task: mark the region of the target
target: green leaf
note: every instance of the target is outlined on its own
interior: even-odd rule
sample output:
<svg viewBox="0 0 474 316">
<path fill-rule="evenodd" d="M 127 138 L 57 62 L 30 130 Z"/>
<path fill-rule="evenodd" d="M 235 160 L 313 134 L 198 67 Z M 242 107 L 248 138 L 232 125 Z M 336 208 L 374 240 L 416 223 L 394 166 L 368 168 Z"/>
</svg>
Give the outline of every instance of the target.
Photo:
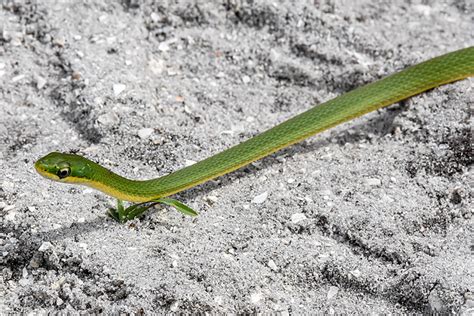
<svg viewBox="0 0 474 316">
<path fill-rule="evenodd" d="M 117 208 L 115 209 L 113 208 L 109 208 L 108 211 L 108 215 L 112 218 L 118 222 L 123 223 L 125 222 L 124 218 L 125 214 L 125 210 L 123 206 L 123 202 L 121 200 L 117 200 Z"/>
<path fill-rule="evenodd" d="M 188 206 L 177 200 L 169 198 L 161 198 L 153 201 L 168 205 L 173 207 L 180 212 L 185 215 L 192 216 L 196 216 L 199 214 L 198 213 Z"/>
<path fill-rule="evenodd" d="M 117 209 L 109 208 L 108 215 L 115 220 L 120 223 L 124 223 L 128 221 L 128 220 L 132 220 L 142 215 L 150 208 L 154 206 L 159 203 L 167 205 L 172 206 L 181 213 L 185 215 L 193 216 L 197 216 L 199 214 L 188 206 L 182 203 L 177 200 L 169 198 L 161 198 L 148 202 L 135 204 L 125 208 L 121 200 L 117 200 Z"/>
<path fill-rule="evenodd" d="M 144 213 L 150 208 L 156 205 L 158 203 L 151 203 L 147 205 L 143 205 L 145 204 L 143 203 L 140 204 L 136 204 L 131 206 L 126 209 L 127 213 L 126 218 L 128 219 L 126 220 L 131 220 L 142 215 Z"/>
<path fill-rule="evenodd" d="M 125 222 L 125 216 L 126 210 L 125 210 L 123 205 L 123 201 L 119 199 L 117 199 L 117 213 L 119 221 L 120 222 L 122 223 Z"/>
<path fill-rule="evenodd" d="M 108 215 L 113 219 L 118 222 L 120 222 L 120 218 L 119 218 L 117 210 L 113 208 L 109 208 L 108 211 Z"/>
</svg>

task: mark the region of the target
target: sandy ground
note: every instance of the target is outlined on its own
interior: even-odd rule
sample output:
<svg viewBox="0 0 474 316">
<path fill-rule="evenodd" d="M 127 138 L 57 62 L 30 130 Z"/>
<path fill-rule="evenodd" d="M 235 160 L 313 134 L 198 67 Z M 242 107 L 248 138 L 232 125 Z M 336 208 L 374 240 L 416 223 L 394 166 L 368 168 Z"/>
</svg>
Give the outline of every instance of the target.
<svg viewBox="0 0 474 316">
<path fill-rule="evenodd" d="M 93 312 L 191 312 L 376 313 L 472 313 L 474 308 L 473 229 L 471 126 L 469 108 L 473 103 L 472 79 L 448 85 L 338 127 L 217 180 L 181 194 L 177 197 L 201 213 L 195 220 L 167 208 L 156 209 L 140 219 L 121 226 L 105 215 L 113 199 L 87 188 L 62 185 L 45 180 L 33 171 L 33 161 L 51 151 L 79 152 L 121 174 L 135 178 L 153 178 L 209 156 L 258 133 L 318 103 L 422 60 L 474 44 L 474 9 L 472 1 L 384 1 L 376 5 L 369 1 L 254 1 L 168 1 L 160 2 L 125 0 L 105 4 L 65 1 L 4 1 L 0 13 L 0 310 L 4 312 L 82 311 Z"/>
</svg>

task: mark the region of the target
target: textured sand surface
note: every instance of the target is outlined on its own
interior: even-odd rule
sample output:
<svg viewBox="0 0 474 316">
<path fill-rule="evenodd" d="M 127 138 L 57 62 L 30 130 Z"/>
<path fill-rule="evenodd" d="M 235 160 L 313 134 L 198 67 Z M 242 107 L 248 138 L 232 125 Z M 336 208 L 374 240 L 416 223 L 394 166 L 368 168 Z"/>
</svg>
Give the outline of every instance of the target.
<svg viewBox="0 0 474 316">
<path fill-rule="evenodd" d="M 474 101 L 472 78 L 444 86 L 338 127 L 224 177 L 177 195 L 201 214 L 193 220 L 167 208 L 156 209 L 140 219 L 121 226 L 106 217 L 107 207 L 115 201 L 89 188 L 62 185 L 45 180 L 34 172 L 33 161 L 51 151 L 79 152 L 125 176 L 143 179 L 162 175 L 209 156 L 258 133 L 314 105 L 422 60 L 474 44 L 474 9 L 472 1 L 368 1 L 156 1 L 125 1 L 99 4 L 88 1 L 1 2 L 0 21 L 0 311 L 4 312 L 78 311 L 97 312 L 180 312 L 389 313 L 472 313 L 474 308 L 472 133 L 470 109 Z"/>
</svg>

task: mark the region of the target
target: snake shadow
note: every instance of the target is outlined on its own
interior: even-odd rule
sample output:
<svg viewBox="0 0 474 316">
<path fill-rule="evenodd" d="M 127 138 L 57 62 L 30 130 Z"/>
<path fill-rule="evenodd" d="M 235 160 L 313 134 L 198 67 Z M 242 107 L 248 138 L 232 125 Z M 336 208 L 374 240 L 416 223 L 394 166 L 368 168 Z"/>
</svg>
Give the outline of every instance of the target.
<svg viewBox="0 0 474 316">
<path fill-rule="evenodd" d="M 53 229 L 47 231 L 34 233 L 31 234 L 31 240 L 38 242 L 49 241 L 61 240 L 71 238 L 75 238 L 93 231 L 102 230 L 108 225 L 106 224 L 111 224 L 110 227 L 113 228 L 115 222 L 114 222 L 107 218 L 102 217 L 98 217 L 92 220 L 80 223 L 74 222 L 71 225 Z"/>
<path fill-rule="evenodd" d="M 184 200 L 193 199 L 199 196 L 208 194 L 218 188 L 224 187 L 239 179 L 244 178 L 259 171 L 281 163 L 281 157 L 291 156 L 298 153 L 307 153 L 314 152 L 321 148 L 335 142 L 341 146 L 347 143 L 355 144 L 371 138 L 381 138 L 388 134 L 393 133 L 395 127 L 393 122 L 398 115 L 408 109 L 406 101 L 402 101 L 394 105 L 377 111 L 377 115 L 371 119 L 356 123 L 347 122 L 342 125 L 343 128 L 338 132 L 329 134 L 325 132 L 316 137 L 318 138 L 310 141 L 306 140 L 302 142 L 281 150 L 260 160 L 262 162 L 257 166 L 253 164 L 243 167 L 231 173 L 222 176 L 214 180 L 177 194 L 178 198 Z"/>
</svg>

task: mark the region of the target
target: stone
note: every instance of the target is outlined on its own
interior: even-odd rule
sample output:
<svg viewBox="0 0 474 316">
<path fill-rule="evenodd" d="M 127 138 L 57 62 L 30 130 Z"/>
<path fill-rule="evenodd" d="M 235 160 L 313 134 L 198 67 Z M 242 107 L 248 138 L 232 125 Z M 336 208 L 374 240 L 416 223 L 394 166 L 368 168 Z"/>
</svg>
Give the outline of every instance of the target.
<svg viewBox="0 0 474 316">
<path fill-rule="evenodd" d="M 335 286 L 330 286 L 329 290 L 327 294 L 327 299 L 330 300 L 334 299 L 337 295 L 339 290 L 339 288 Z"/>
<path fill-rule="evenodd" d="M 367 185 L 371 186 L 372 187 L 377 187 L 381 186 L 382 183 L 380 179 L 376 178 L 367 178 L 365 181 Z"/>
<path fill-rule="evenodd" d="M 267 199 L 268 195 L 268 193 L 266 192 L 264 192 L 258 195 L 253 198 L 252 203 L 257 204 L 261 204 Z"/>
<path fill-rule="evenodd" d="M 296 224 L 307 219 L 308 218 L 304 215 L 306 214 L 300 213 L 295 213 L 291 215 L 291 219 L 292 223 Z"/>
<path fill-rule="evenodd" d="M 267 264 L 269 268 L 276 272 L 279 270 L 279 269 L 275 262 L 271 259 L 270 259 Z"/>
<path fill-rule="evenodd" d="M 118 96 L 119 95 L 126 89 L 126 85 L 122 84 L 114 84 L 113 87 L 113 91 L 115 96 Z"/>
<path fill-rule="evenodd" d="M 150 128 L 143 128 L 139 130 L 138 133 L 139 138 L 143 139 L 147 139 L 148 138 L 154 133 L 154 129 Z"/>
</svg>

